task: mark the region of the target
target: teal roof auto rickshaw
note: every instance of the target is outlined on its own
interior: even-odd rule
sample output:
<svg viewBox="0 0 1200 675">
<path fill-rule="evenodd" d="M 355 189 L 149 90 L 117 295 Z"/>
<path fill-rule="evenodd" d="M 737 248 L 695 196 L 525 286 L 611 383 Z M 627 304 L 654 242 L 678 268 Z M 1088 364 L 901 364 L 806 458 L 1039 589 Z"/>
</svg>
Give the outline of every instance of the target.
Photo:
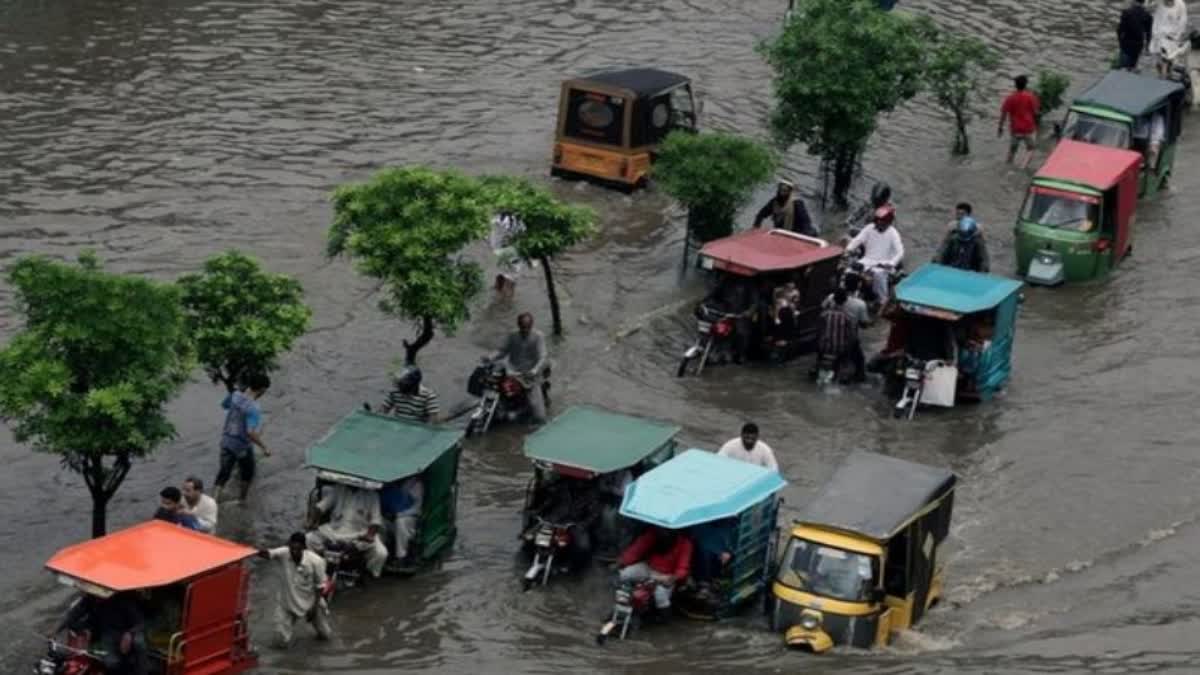
<svg viewBox="0 0 1200 675">
<path fill-rule="evenodd" d="M 630 525 L 617 513 L 627 486 L 638 477 L 674 456 L 680 426 L 586 406 L 573 406 L 527 438 L 524 451 L 533 464 L 535 472 L 527 487 L 520 538 L 533 559 L 523 578 L 524 589 L 545 584 L 554 572 L 583 567 L 594 556 L 601 559 L 612 559 L 629 538 Z"/>
<path fill-rule="evenodd" d="M 715 620 L 735 614 L 768 588 L 775 551 L 778 511 L 782 501 L 777 494 L 787 484 L 777 471 L 692 448 L 644 474 L 627 487 L 619 513 L 645 527 L 656 527 L 677 532 L 692 541 L 693 549 L 689 577 L 674 586 L 671 606 L 686 617 L 701 620 Z M 613 634 L 623 639 L 633 624 L 651 608 L 653 581 L 619 585 L 612 615 L 596 637 L 600 644 Z"/>
<path fill-rule="evenodd" d="M 1054 150 L 1032 180 L 1015 229 L 1017 273 L 1032 284 L 1053 286 L 1066 282 L 1080 282 L 1104 277 L 1132 251 L 1134 214 L 1137 203 L 1137 177 L 1142 158 L 1137 152 L 1064 140 Z"/>
<path fill-rule="evenodd" d="M 889 391 L 901 394 L 894 408 L 895 417 L 912 419 L 921 404 L 952 408 L 960 399 L 987 401 L 1001 391 L 1009 380 L 1021 281 L 930 263 L 921 267 L 897 286 L 894 299 L 882 313 L 891 323 L 887 345 L 876 361 L 876 367 L 883 370 Z"/>
<path fill-rule="evenodd" d="M 793 523 L 766 607 L 771 630 L 784 633 L 787 646 L 820 654 L 835 646 L 868 648 L 888 646 L 894 632 L 913 627 L 943 595 L 944 567 L 939 561 L 940 547 L 949 534 L 956 477 L 951 471 L 859 450 L 845 461 L 818 496 Z"/>
<path fill-rule="evenodd" d="M 451 548 L 457 533 L 458 466 L 462 450 L 463 431 L 360 410 L 346 416 L 307 451 L 306 467 L 316 469 L 316 484 L 309 497 L 309 523 L 319 525 L 320 517 L 314 508 L 325 490 L 341 485 L 379 493 L 382 501 L 385 490 L 398 488 L 414 477 L 423 489 L 420 509 L 416 519 L 415 530 L 403 559 L 396 557 L 394 522 L 386 507 L 381 508 L 385 524 L 383 538 L 390 554 L 384 572 L 405 575 L 412 574 Z M 358 577 L 360 562 L 352 551 L 337 551 L 329 548 L 325 552 L 331 575 L 345 585 L 352 585 Z"/>
<path fill-rule="evenodd" d="M 1186 94 L 1184 86 L 1178 82 L 1113 69 L 1073 101 L 1063 125 L 1062 138 L 1122 149 L 1132 149 L 1147 158 L 1139 179 L 1139 196 L 1153 195 L 1167 183 L 1173 167 L 1177 141 L 1181 133 Z M 1162 139 L 1156 155 L 1152 151 L 1151 137 L 1161 133 Z"/>
</svg>

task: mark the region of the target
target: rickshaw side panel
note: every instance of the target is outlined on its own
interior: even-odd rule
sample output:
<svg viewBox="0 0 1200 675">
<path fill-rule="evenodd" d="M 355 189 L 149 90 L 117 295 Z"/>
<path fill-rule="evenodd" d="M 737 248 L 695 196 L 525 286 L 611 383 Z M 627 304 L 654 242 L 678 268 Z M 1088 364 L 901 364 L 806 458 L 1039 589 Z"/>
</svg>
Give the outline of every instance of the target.
<svg viewBox="0 0 1200 675">
<path fill-rule="evenodd" d="M 256 661 L 250 652 L 246 624 L 248 569 L 240 563 L 225 568 L 191 582 L 185 598 L 183 630 L 181 636 L 173 641 L 172 650 L 168 655 L 169 672 L 184 675 L 224 675 L 241 672 L 253 666 Z M 170 661 L 178 653 L 179 660 Z"/>
<path fill-rule="evenodd" d="M 726 615 L 733 612 L 765 590 L 769 581 L 771 543 L 775 533 L 779 501 L 772 495 L 738 516 L 732 540 L 733 565 L 730 574 L 730 586 L 719 615 Z"/>
<path fill-rule="evenodd" d="M 990 347 L 982 354 L 976 375 L 976 387 L 981 400 L 989 400 L 1006 385 L 1011 375 L 1012 363 L 1012 350 L 1015 337 L 1015 321 L 1017 313 L 1018 297 L 1014 294 L 998 306 L 995 311 L 995 324 Z"/>
<path fill-rule="evenodd" d="M 428 560 L 435 557 L 452 544 L 456 536 L 456 520 L 458 489 L 458 466 L 462 447 L 456 445 L 428 467 L 424 473 L 425 487 L 424 505 L 420 525 L 418 550 L 421 560 Z"/>
</svg>

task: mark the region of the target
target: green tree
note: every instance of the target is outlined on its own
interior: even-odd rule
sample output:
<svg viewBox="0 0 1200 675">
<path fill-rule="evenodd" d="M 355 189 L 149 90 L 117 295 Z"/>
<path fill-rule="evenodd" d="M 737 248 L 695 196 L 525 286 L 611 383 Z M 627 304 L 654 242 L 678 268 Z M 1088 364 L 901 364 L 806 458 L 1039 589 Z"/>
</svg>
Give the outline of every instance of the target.
<svg viewBox="0 0 1200 675">
<path fill-rule="evenodd" d="M 556 198 L 548 191 L 522 178 L 504 177 L 489 177 L 484 180 L 493 208 L 499 212 L 512 213 L 524 226 L 524 230 L 514 237 L 511 244 L 521 258 L 538 261 L 543 269 L 551 311 L 554 335 L 563 335 L 561 312 L 551 265 L 553 258 L 588 238 L 596 231 L 596 213 L 590 208 L 568 204 Z"/>
<path fill-rule="evenodd" d="M 998 59 L 994 51 L 977 38 L 953 32 L 946 32 L 930 36 L 929 51 L 925 74 L 925 79 L 930 92 L 939 105 L 948 110 L 954 118 L 956 129 L 953 152 L 959 155 L 969 154 L 970 148 L 967 126 L 978 113 L 981 86 L 998 64 Z"/>
<path fill-rule="evenodd" d="M 691 233 L 702 242 L 730 235 L 737 213 L 752 196 L 754 188 L 770 178 L 777 167 L 777 159 L 770 149 L 751 140 L 725 133 L 695 133 L 676 131 L 668 135 L 660 147 L 659 155 L 652 169 L 652 176 L 659 187 L 688 210 L 688 226 Z"/>
<path fill-rule="evenodd" d="M 837 205 L 844 208 L 858 160 L 875 129 L 878 115 L 889 111 L 920 93 L 927 35 L 934 29 L 927 18 L 882 11 L 873 0 L 796 0 L 793 14 L 778 37 L 760 45 L 760 51 L 773 69 L 775 102 L 769 121 L 776 140 L 785 148 L 797 143 L 805 143 L 809 152 L 832 164 L 834 177 L 833 196 Z"/>
<path fill-rule="evenodd" d="M 213 381 L 223 383 L 231 393 L 246 375 L 256 372 L 266 374 L 277 368 L 279 356 L 290 349 L 296 340 L 307 330 L 312 313 L 303 300 L 303 291 L 299 282 L 287 276 L 265 272 L 257 260 L 238 251 L 230 251 L 207 260 L 201 273 L 186 275 L 178 281 L 189 332 L 194 342 L 199 361 Z"/>
<path fill-rule="evenodd" d="M 107 505 L 127 475 L 134 459 L 146 456 L 175 433 L 163 410 L 184 384 L 194 364 L 178 289 L 142 277 L 105 273 L 91 253 L 80 256 L 78 267 L 34 256 L 21 259 L 9 270 L 8 279 L 15 290 L 18 308 L 24 317 L 24 326 L 0 352 L 0 411 L 20 442 L 30 442 L 35 450 L 59 455 L 65 467 L 82 475 L 92 497 L 92 536 L 105 535 Z"/>
<path fill-rule="evenodd" d="M 1038 97 L 1041 105 L 1038 117 L 1039 121 L 1064 104 L 1064 96 L 1070 85 L 1070 78 L 1062 73 L 1043 68 L 1037 71 L 1034 92 Z"/>
<path fill-rule="evenodd" d="M 341 186 L 333 194 L 334 220 L 328 234 L 327 255 L 345 254 L 355 260 L 359 271 L 382 282 L 386 295 L 379 305 L 385 313 L 418 323 L 417 338 L 403 341 L 406 364 L 414 364 L 418 353 L 433 338 L 435 325 L 451 334 L 469 315 L 469 302 L 483 287 L 480 265 L 461 258 L 462 248 L 486 235 L 493 212 L 479 182 L 453 171 L 438 171 L 421 167 L 383 169 L 366 182 Z"/>
</svg>

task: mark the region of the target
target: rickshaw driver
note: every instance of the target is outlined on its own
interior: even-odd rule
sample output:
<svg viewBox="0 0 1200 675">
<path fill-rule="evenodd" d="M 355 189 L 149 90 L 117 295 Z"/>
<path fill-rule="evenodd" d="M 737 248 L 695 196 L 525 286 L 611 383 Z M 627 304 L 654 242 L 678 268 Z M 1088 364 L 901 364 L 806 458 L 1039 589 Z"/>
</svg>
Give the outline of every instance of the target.
<svg viewBox="0 0 1200 675">
<path fill-rule="evenodd" d="M 766 203 L 757 214 L 754 221 L 753 227 L 758 228 L 764 220 L 770 217 L 775 228 L 789 230 L 808 236 L 816 237 L 820 234 L 813 224 L 811 219 L 803 202 L 795 193 L 793 182 L 781 179 L 778 184 L 776 196 Z"/>
<path fill-rule="evenodd" d="M 330 543 L 348 544 L 364 554 L 367 571 L 374 578 L 380 578 L 389 553 L 378 534 L 383 523 L 379 495 L 372 491 L 339 484 L 322 497 L 314 507 L 318 514 L 332 514 L 329 521 L 307 534 L 307 546 L 320 553 Z"/>
<path fill-rule="evenodd" d="M 67 614 L 53 632 L 57 635 L 69 628 L 77 631 L 84 626 L 90 631 L 93 643 L 99 645 L 99 657 L 108 675 L 148 675 L 147 665 L 144 615 L 134 594 L 130 592 L 120 592 L 106 599 L 85 593 L 73 604 Z"/>
<path fill-rule="evenodd" d="M 675 585 L 686 579 L 690 573 L 694 545 L 690 538 L 673 530 L 650 525 L 618 558 L 620 581 L 637 583 L 648 580 L 655 581 L 654 595 L 655 607 L 660 611 L 660 618 L 665 619 L 671 604 L 671 597 Z"/>
<path fill-rule="evenodd" d="M 864 270 L 871 273 L 873 280 L 872 284 L 877 300 L 882 303 L 889 297 L 889 274 L 903 259 L 905 250 L 898 231 L 892 226 L 895 218 L 895 209 L 888 204 L 876 210 L 873 217 L 874 227 L 866 227 L 845 247 L 848 253 L 862 247 L 863 252 L 862 261 Z"/>
</svg>

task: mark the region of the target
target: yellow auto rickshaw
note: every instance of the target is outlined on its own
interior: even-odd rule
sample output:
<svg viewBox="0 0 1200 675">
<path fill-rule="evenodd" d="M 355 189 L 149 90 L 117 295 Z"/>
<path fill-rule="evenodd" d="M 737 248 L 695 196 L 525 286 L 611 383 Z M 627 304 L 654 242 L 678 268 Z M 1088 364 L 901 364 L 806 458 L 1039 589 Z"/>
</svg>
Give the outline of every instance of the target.
<svg viewBox="0 0 1200 675">
<path fill-rule="evenodd" d="M 552 175 L 563 177 L 590 177 L 631 191 L 644 185 L 656 148 L 671 130 L 697 130 L 699 112 L 689 77 L 649 67 L 605 72 L 566 81 L 562 84 L 556 138 L 553 151 Z"/>
<path fill-rule="evenodd" d="M 865 648 L 888 645 L 892 632 L 912 627 L 941 598 L 944 574 L 936 553 L 949 532 L 956 476 L 950 471 L 867 452 L 856 452 L 840 467 L 821 494 L 794 523 L 786 548 L 777 568 L 767 611 L 772 630 L 784 633 L 788 647 L 821 653 L 836 645 Z"/>
</svg>

